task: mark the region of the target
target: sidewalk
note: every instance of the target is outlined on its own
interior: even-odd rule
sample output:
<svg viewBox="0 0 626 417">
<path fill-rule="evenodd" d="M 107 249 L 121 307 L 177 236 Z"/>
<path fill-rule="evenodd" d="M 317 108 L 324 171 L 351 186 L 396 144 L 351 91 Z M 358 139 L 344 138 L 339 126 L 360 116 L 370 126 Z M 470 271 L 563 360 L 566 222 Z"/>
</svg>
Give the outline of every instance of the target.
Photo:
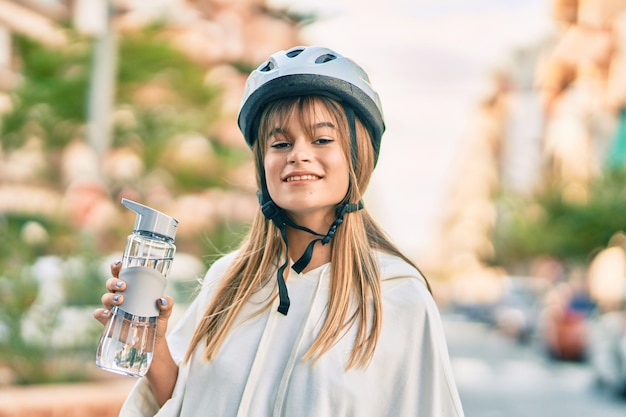
<svg viewBox="0 0 626 417">
<path fill-rule="evenodd" d="M 121 377 L 104 381 L 83 383 L 26 386 L 20 387 L 13 386 L 0 388 L 0 417 L 117 417 L 122 404 L 137 379 Z"/>
</svg>

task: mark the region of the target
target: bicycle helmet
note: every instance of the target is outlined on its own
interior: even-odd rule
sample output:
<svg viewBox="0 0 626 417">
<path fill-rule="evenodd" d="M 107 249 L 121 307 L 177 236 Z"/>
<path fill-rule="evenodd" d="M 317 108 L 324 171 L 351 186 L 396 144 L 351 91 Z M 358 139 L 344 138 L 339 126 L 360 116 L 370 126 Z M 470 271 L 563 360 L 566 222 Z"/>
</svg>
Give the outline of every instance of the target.
<svg viewBox="0 0 626 417">
<path fill-rule="evenodd" d="M 356 164 L 356 137 L 355 114 L 369 131 L 374 152 L 374 162 L 378 159 L 382 135 L 385 129 L 382 109 L 378 94 L 374 91 L 364 70 L 351 60 L 328 48 L 317 46 L 299 46 L 286 51 L 277 52 L 250 74 L 247 81 L 238 117 L 238 124 L 248 145 L 252 148 L 257 136 L 261 113 L 268 103 L 281 98 L 308 95 L 322 95 L 337 100 L 343 107 L 349 127 L 352 164 Z M 328 244 L 343 221 L 345 214 L 362 209 L 363 205 L 361 201 L 355 203 L 343 202 L 336 207 L 336 218 L 325 235 L 296 224 L 285 212 L 272 201 L 268 191 L 260 151 L 257 147 L 257 156 L 261 189 L 258 195 L 263 215 L 277 226 L 288 251 L 287 227 L 295 228 L 314 235 L 315 239 L 311 241 L 302 256 L 291 266 L 298 274 L 309 264 L 315 243 Z M 290 302 L 283 272 L 289 263 L 288 256 L 277 272 L 279 303 L 278 311 L 286 315 L 289 309 Z"/>
<path fill-rule="evenodd" d="M 376 161 L 378 157 L 381 139 L 385 129 L 382 107 L 377 93 L 370 84 L 369 77 L 362 68 L 353 61 L 330 49 L 319 46 L 299 46 L 275 53 L 248 76 L 238 118 L 238 124 L 248 145 L 252 147 L 256 138 L 261 112 L 268 103 L 280 98 L 303 95 L 322 95 L 327 96 L 353 108 L 370 133 Z"/>
</svg>

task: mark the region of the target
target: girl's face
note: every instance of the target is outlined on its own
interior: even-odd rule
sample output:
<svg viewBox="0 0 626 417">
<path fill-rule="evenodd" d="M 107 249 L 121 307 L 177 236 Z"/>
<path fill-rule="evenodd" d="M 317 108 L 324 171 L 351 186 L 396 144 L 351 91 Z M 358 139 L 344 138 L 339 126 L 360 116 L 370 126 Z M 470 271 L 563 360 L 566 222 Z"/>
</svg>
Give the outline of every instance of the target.
<svg viewBox="0 0 626 417">
<path fill-rule="evenodd" d="M 264 167 L 268 191 L 273 201 L 291 215 L 294 220 L 315 216 L 332 221 L 335 216 L 335 206 L 345 198 L 349 184 L 349 164 L 344 151 L 336 120 L 319 100 L 314 100 L 309 108 L 305 107 L 305 111 L 311 111 L 302 117 L 297 113 L 290 114 L 280 125 L 277 119 L 271 127 L 265 141 Z M 299 112 L 297 105 L 292 112 Z"/>
</svg>

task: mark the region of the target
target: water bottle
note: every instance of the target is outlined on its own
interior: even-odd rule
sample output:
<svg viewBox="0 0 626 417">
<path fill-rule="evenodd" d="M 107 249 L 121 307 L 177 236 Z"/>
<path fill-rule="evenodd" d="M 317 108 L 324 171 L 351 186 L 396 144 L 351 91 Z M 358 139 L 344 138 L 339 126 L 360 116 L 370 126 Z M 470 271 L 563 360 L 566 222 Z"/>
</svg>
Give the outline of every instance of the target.
<svg viewBox="0 0 626 417">
<path fill-rule="evenodd" d="M 157 319 L 159 314 L 157 300 L 163 296 L 167 282 L 166 278 L 169 272 L 176 249 L 174 241 L 178 220 L 146 206 L 127 199 L 122 199 L 121 204 L 137 214 L 133 232 L 128 237 L 122 260 L 122 266 L 118 277 L 126 283 L 123 303 L 112 308 L 111 314 L 100 339 L 96 356 L 96 365 L 105 370 L 120 374 L 139 377 L 145 375 L 151 363 L 154 349 Z"/>
</svg>

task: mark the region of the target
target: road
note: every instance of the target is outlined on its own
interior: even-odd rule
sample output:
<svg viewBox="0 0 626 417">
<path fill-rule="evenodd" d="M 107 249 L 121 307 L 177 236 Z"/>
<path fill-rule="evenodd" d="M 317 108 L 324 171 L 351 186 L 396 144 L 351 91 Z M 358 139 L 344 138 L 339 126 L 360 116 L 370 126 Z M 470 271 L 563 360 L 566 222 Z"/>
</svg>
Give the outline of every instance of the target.
<svg viewBox="0 0 626 417">
<path fill-rule="evenodd" d="M 626 399 L 620 399 L 601 391 L 595 387 L 592 372 L 585 363 L 552 362 L 543 355 L 537 343 L 524 346 L 516 343 L 482 324 L 467 322 L 458 317 L 444 315 L 444 321 L 453 368 L 466 417 L 586 417 L 590 416 L 617 417 L 626 417 Z"/>
</svg>

